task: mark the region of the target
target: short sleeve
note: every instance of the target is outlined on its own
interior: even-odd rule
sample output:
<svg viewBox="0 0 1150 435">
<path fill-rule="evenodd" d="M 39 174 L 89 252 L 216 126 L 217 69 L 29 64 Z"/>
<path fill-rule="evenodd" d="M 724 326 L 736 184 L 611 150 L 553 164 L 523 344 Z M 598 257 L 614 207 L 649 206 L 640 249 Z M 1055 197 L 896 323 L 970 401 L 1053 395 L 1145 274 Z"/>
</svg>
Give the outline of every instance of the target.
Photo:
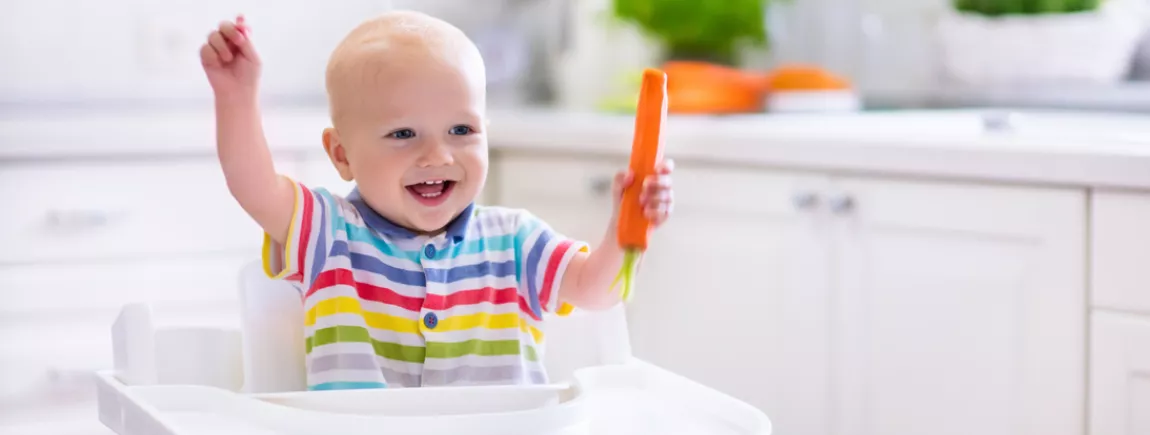
<svg viewBox="0 0 1150 435">
<path fill-rule="evenodd" d="M 287 280 L 307 289 L 323 269 L 333 244 L 335 235 L 334 226 L 343 221 L 342 216 L 344 212 L 343 199 L 332 195 L 324 189 L 311 189 L 301 183 L 291 180 L 295 193 L 293 213 L 286 242 L 282 246 L 265 233 L 262 256 L 264 271 L 270 278 Z"/>
<path fill-rule="evenodd" d="M 588 252 L 589 247 L 586 243 L 568 238 L 556 232 L 544 222 L 528 212 L 521 212 L 516 227 L 516 246 L 522 259 L 520 289 L 534 314 L 540 318 L 544 312 L 563 314 L 569 311 L 569 307 L 559 308 L 558 303 L 559 286 L 572 259 L 580 252 Z"/>
</svg>

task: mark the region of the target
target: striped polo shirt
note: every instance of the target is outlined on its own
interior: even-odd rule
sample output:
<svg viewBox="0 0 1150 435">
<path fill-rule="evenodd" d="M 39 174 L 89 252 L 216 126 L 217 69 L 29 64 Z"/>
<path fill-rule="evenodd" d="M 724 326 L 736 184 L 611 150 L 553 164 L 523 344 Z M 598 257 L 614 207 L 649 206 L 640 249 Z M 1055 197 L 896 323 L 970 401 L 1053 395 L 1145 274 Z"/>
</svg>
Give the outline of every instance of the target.
<svg viewBox="0 0 1150 435">
<path fill-rule="evenodd" d="M 263 257 L 265 271 L 271 278 L 292 281 L 303 295 L 308 387 L 312 390 L 401 387 L 547 383 L 548 379 L 543 365 L 544 313 L 565 314 L 571 306 L 559 307 L 557 292 L 567 266 L 577 252 L 587 250 L 587 244 L 562 237 L 537 218 L 523 210 L 471 205 L 437 236 L 420 235 L 393 224 L 367 206 L 355 190 L 345 198 L 292 181 L 296 190 L 293 216 L 287 242 L 281 246 L 265 234 Z"/>
</svg>

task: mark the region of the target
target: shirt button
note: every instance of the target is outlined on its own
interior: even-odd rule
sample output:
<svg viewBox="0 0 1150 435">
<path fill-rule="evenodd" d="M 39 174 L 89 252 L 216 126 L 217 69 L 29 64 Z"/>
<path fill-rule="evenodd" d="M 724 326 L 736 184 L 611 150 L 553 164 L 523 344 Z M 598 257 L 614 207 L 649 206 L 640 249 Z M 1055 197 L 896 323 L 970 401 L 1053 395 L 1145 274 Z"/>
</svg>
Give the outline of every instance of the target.
<svg viewBox="0 0 1150 435">
<path fill-rule="evenodd" d="M 433 312 L 428 312 L 424 317 L 423 321 L 425 326 L 429 329 L 433 329 L 437 326 L 438 322 L 437 315 Z"/>
<path fill-rule="evenodd" d="M 436 248 L 432 245 L 427 245 L 424 250 L 425 257 L 432 258 L 435 256 L 436 252 Z"/>
</svg>

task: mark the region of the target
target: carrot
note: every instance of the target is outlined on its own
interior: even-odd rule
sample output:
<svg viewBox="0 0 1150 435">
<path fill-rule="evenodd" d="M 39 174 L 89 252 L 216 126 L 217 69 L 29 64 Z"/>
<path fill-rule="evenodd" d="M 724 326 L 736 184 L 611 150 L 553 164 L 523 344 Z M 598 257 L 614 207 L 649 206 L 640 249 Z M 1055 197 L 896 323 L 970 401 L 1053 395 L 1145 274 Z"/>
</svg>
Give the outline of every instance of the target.
<svg viewBox="0 0 1150 435">
<path fill-rule="evenodd" d="M 644 71 L 637 110 L 634 136 L 630 161 L 630 169 L 635 180 L 631 185 L 624 189 L 617 224 L 617 241 L 624 250 L 624 259 L 623 264 L 612 285 L 613 290 L 621 281 L 622 285 L 622 299 L 627 302 L 631 299 L 636 271 L 643 254 L 647 249 L 650 224 L 644 213 L 643 207 L 639 200 L 642 189 L 642 181 L 656 172 L 656 166 L 662 158 L 662 128 L 667 115 L 668 103 L 667 99 L 666 74 L 660 70 L 649 68 Z"/>
</svg>

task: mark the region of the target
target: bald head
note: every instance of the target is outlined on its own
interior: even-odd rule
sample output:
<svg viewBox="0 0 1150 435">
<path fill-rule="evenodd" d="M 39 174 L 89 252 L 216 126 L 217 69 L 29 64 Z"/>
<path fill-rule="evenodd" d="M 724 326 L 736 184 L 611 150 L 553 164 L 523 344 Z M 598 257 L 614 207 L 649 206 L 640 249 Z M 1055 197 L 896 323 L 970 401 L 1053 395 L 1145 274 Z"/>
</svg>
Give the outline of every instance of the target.
<svg viewBox="0 0 1150 435">
<path fill-rule="evenodd" d="M 442 20 L 415 11 L 392 11 L 365 21 L 351 31 L 332 53 L 326 72 L 326 85 L 334 118 L 338 119 L 370 93 L 363 92 L 368 88 L 397 83 L 413 75 L 442 73 L 462 75 L 466 82 L 482 88 L 486 80 L 482 58 L 477 47 L 461 30 Z"/>
</svg>

